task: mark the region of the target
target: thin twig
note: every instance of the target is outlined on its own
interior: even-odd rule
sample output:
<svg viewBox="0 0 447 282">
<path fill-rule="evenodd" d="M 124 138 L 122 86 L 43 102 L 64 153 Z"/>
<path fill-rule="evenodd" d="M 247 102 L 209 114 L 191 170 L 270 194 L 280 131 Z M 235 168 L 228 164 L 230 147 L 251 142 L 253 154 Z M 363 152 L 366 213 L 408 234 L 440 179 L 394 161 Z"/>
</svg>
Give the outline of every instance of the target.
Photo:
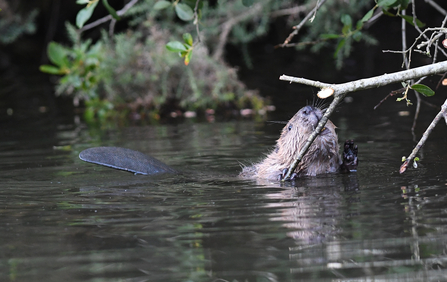
<svg viewBox="0 0 447 282">
<path fill-rule="evenodd" d="M 256 15 L 262 11 L 263 5 L 260 3 L 256 3 L 255 5 L 251 6 L 249 10 L 246 10 L 240 14 L 236 16 L 231 18 L 227 21 L 222 24 L 222 30 L 219 37 L 219 41 L 217 46 L 213 54 L 213 59 L 217 60 L 221 58 L 223 54 L 224 48 L 226 44 L 228 36 L 233 26 L 242 21 L 252 17 Z"/>
<path fill-rule="evenodd" d="M 84 26 L 80 29 L 79 28 L 79 32 L 82 32 L 91 29 L 104 23 L 114 18 L 109 13 L 109 15 L 99 19 L 89 24 Z M 120 16 L 121 16 L 127 12 L 127 10 L 128 10 L 138 2 L 138 0 L 132 0 L 124 6 L 122 10 L 117 11 L 117 15 Z"/>
<path fill-rule="evenodd" d="M 298 33 L 302 27 L 307 21 L 313 17 L 315 17 L 316 13 L 318 10 L 327 0 L 322 0 L 319 2 L 317 2 L 317 4 L 313 10 L 309 12 L 303 20 L 297 25 L 296 25 L 292 28 L 295 30 L 291 33 L 289 35 L 286 39 L 282 45 L 282 47 L 284 47 L 292 40 L 294 36 L 298 34 Z"/>
<path fill-rule="evenodd" d="M 410 63 L 406 56 L 405 50 L 407 50 L 406 35 L 406 21 L 403 17 L 401 20 L 401 25 L 402 43 L 402 48 L 403 64 L 407 70 L 408 69 L 410 68 Z M 402 10 L 401 12 L 404 17 L 406 14 L 406 10 Z"/>
<path fill-rule="evenodd" d="M 376 105 L 373 109 L 375 110 L 380 106 L 381 106 L 382 103 L 390 97 L 394 96 L 395 95 L 403 93 L 406 89 L 407 88 L 402 88 L 392 91 Z"/>
<path fill-rule="evenodd" d="M 418 143 L 415 147 L 410 155 L 404 162 L 401 166 L 399 171 L 401 174 L 405 172 L 409 164 L 415 157 L 428 138 L 428 137 L 436 125 L 443 116 L 445 117 L 447 113 L 447 99 L 442 106 L 440 111 L 433 120 L 427 129 Z"/>
<path fill-rule="evenodd" d="M 193 23 L 196 25 L 197 41 L 194 45 L 196 45 L 200 43 L 201 41 L 199 26 L 198 6 L 200 1 L 201 0 L 197 0 L 195 5 L 194 12 L 194 19 Z"/>
</svg>

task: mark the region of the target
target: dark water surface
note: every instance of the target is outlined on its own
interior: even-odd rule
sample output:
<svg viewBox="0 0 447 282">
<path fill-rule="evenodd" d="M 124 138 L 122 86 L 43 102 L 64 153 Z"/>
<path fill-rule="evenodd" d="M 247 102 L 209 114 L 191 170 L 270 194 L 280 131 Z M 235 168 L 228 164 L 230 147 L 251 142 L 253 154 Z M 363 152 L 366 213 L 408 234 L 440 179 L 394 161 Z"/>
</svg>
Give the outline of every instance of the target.
<svg viewBox="0 0 447 282">
<path fill-rule="evenodd" d="M 75 123 L 26 122 L 2 127 L 0 150 L 0 281 L 308 281 L 441 281 L 447 278 L 447 172 L 446 133 L 445 124 L 440 124 L 423 150 L 418 170 L 411 169 L 404 175 L 398 175 L 401 156 L 409 154 L 414 145 L 410 131 L 412 117 L 400 117 L 394 112 L 357 119 L 339 113 L 332 119 L 338 126 L 340 139 L 355 138 L 359 146 L 360 165 L 357 173 L 346 175 L 331 175 L 302 179 L 282 186 L 275 182 L 259 182 L 237 179 L 240 164 L 258 160 L 270 147 L 278 136 L 281 126 L 247 121 L 133 127 L 106 131 L 96 131 Z M 81 150 L 98 145 L 127 147 L 157 157 L 185 173 L 155 177 L 139 176 L 82 162 L 77 157 Z M 429 120 L 421 120 L 419 136 Z"/>
</svg>

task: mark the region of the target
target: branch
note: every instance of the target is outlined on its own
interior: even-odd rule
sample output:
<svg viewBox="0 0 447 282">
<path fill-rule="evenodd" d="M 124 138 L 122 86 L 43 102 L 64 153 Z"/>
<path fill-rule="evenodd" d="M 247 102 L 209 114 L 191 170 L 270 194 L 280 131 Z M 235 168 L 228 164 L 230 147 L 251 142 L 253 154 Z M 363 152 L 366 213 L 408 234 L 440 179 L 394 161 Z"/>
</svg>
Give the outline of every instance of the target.
<svg viewBox="0 0 447 282">
<path fill-rule="evenodd" d="M 229 19 L 229 20 L 222 24 L 222 31 L 221 31 L 218 44 L 215 50 L 212 58 L 217 60 L 221 58 L 223 53 L 224 48 L 226 44 L 228 36 L 233 26 L 240 22 L 252 17 L 256 15 L 260 12 L 262 11 L 263 6 L 261 3 L 257 3 L 244 12 L 235 17 Z"/>
<path fill-rule="evenodd" d="M 335 97 L 339 95 L 344 95 L 348 93 L 382 86 L 390 84 L 419 78 L 425 76 L 446 72 L 447 70 L 447 61 L 437 63 L 402 71 L 378 76 L 349 82 L 340 84 L 330 84 L 306 79 L 283 75 L 278 79 L 282 80 L 317 87 L 322 89 L 317 95 L 321 98 L 322 91 L 329 89 L 333 89 Z"/>
<path fill-rule="evenodd" d="M 410 162 L 413 160 L 420 149 L 425 143 L 428 138 L 428 137 L 434 128 L 441 118 L 445 116 L 447 113 L 447 99 L 442 106 L 440 111 L 433 120 L 414 149 L 410 155 L 404 162 L 401 166 L 399 171 L 400 173 L 401 174 L 405 172 Z"/>
<path fill-rule="evenodd" d="M 321 93 L 326 91 L 329 89 L 334 95 L 334 99 L 313 132 L 309 137 L 305 145 L 301 150 L 282 181 L 288 180 L 295 169 L 312 143 L 326 123 L 332 113 L 336 107 L 348 93 L 387 85 L 393 83 L 405 81 L 439 73 L 447 72 L 447 61 L 437 63 L 412 69 L 365 79 L 363 79 L 341 84 L 331 84 L 300 78 L 284 75 L 279 78 L 281 80 L 308 85 L 323 89 L 317 94 L 321 99 Z M 443 111 L 438 114 L 439 118 L 447 115 L 447 100 L 443 106 Z M 411 154 L 406 163 L 408 165 L 409 161 L 413 159 Z"/>
<path fill-rule="evenodd" d="M 109 13 L 109 15 L 95 21 L 89 24 L 84 26 L 80 29 L 79 28 L 79 32 L 82 32 L 86 30 L 91 29 L 97 26 L 101 25 L 101 24 L 113 19 L 113 18 Z M 128 10 L 138 2 L 138 0 L 132 0 L 124 6 L 122 10 L 117 11 L 117 15 L 120 16 L 121 16 L 127 12 L 127 10 Z"/>
<path fill-rule="evenodd" d="M 307 14 L 307 16 L 297 25 L 293 27 L 294 31 L 288 36 L 282 45 L 282 47 L 286 47 L 287 44 L 292 40 L 294 36 L 298 34 L 299 31 L 305 23 L 309 20 L 314 18 L 318 9 L 328 0 L 322 0 L 321 2 L 319 1 L 313 10 Z"/>
</svg>

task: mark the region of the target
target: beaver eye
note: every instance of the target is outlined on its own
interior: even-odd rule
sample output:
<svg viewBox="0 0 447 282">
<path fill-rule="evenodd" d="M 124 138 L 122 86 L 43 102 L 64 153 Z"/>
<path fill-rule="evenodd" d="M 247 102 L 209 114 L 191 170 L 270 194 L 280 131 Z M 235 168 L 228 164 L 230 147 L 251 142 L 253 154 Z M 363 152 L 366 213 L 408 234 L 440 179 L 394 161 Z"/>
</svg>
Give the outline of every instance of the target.
<svg viewBox="0 0 447 282">
<path fill-rule="evenodd" d="M 292 127 L 292 125 L 289 125 L 288 128 L 289 131 L 291 131 Z"/>
</svg>

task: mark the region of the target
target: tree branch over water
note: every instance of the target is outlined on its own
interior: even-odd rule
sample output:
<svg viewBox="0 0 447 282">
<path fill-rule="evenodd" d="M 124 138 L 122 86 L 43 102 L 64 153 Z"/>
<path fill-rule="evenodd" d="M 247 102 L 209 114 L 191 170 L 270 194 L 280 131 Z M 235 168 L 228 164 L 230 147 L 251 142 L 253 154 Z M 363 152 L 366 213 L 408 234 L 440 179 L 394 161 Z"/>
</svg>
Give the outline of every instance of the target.
<svg viewBox="0 0 447 282">
<path fill-rule="evenodd" d="M 297 158 L 289 169 L 283 181 L 288 180 L 310 146 L 326 123 L 332 113 L 336 107 L 348 93 L 383 86 L 394 83 L 403 82 L 413 79 L 417 79 L 426 76 L 447 72 L 447 61 L 437 63 L 389 74 L 384 74 L 379 76 L 363 79 L 340 84 L 334 84 L 324 83 L 307 79 L 284 75 L 280 76 L 280 80 L 303 84 L 321 88 L 317 95 L 321 98 L 326 98 L 334 94 L 334 99 L 320 121 L 318 125 L 308 139 L 305 145 L 301 150 Z M 446 102 L 437 117 L 438 119 L 447 112 L 447 103 Z M 428 136 L 429 133 L 421 139 L 420 149 Z M 407 165 L 414 157 L 418 150 L 407 159 Z M 406 170 L 401 168 L 401 173 Z"/>
</svg>

